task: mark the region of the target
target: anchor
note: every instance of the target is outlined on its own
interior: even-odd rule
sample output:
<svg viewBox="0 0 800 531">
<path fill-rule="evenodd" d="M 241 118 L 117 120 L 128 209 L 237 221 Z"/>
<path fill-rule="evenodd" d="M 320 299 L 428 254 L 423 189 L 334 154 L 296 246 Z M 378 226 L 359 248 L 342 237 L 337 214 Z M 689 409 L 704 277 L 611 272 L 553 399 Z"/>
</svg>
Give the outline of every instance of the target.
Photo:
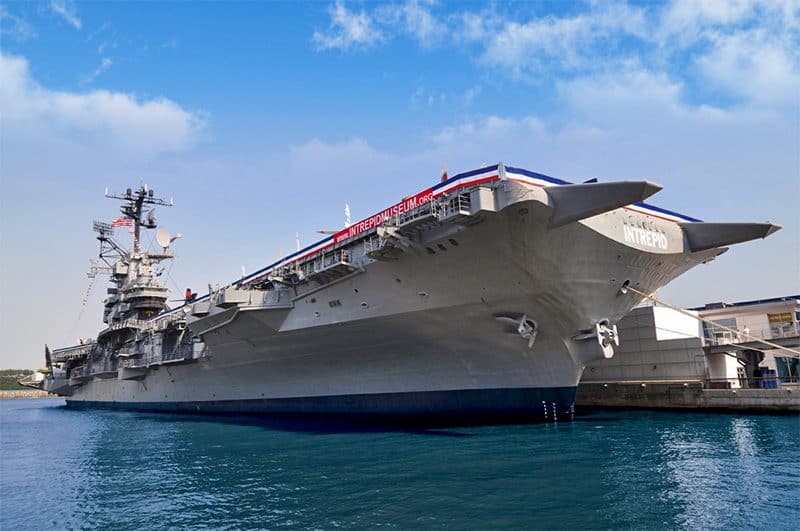
<svg viewBox="0 0 800 531">
<path fill-rule="evenodd" d="M 495 319 L 501 322 L 507 322 L 516 326 L 517 333 L 524 339 L 528 339 L 528 348 L 532 349 L 538 333 L 538 326 L 535 321 L 528 318 L 526 314 L 523 314 L 521 318 L 518 319 L 512 316 L 504 315 L 495 316 Z"/>
<path fill-rule="evenodd" d="M 619 346 L 619 337 L 616 325 L 610 326 L 608 319 L 603 319 L 594 324 L 594 329 L 581 330 L 578 334 L 571 338 L 576 341 L 584 341 L 592 339 L 596 339 L 603 352 L 603 356 L 607 359 L 613 357 L 615 346 Z"/>
</svg>

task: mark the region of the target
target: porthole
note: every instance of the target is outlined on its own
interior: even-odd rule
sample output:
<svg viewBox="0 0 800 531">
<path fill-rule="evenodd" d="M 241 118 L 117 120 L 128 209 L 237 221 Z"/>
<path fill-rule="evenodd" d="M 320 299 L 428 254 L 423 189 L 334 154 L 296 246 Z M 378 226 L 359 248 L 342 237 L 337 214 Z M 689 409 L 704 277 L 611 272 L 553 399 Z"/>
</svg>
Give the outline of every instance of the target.
<svg viewBox="0 0 800 531">
<path fill-rule="evenodd" d="M 454 246 L 458 246 L 460 244 L 454 239 L 451 238 L 448 240 L 450 244 Z"/>
<path fill-rule="evenodd" d="M 428 293 L 424 291 L 421 291 L 418 293 L 420 297 L 427 297 L 428 295 Z"/>
<path fill-rule="evenodd" d="M 368 306 L 369 305 L 365 302 L 361 302 L 360 305 L 363 308 L 367 308 Z"/>
<path fill-rule="evenodd" d="M 444 251 L 448 250 L 447 249 L 443 244 L 439 243 L 438 242 L 437 246 L 440 250 Z"/>
<path fill-rule="evenodd" d="M 426 247 L 426 252 L 427 250 L 428 254 L 435 254 L 435 252 L 432 248 L 428 247 Z"/>
</svg>

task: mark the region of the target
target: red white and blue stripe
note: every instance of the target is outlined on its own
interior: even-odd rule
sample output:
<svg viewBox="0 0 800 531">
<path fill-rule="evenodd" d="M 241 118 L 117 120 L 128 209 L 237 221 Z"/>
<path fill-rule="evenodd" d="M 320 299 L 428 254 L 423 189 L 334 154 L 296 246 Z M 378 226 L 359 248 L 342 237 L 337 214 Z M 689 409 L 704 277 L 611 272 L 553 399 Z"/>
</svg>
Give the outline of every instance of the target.
<svg viewBox="0 0 800 531">
<path fill-rule="evenodd" d="M 322 252 L 342 241 L 352 238 L 357 238 L 374 226 L 375 221 L 387 216 L 391 213 L 402 212 L 408 205 L 419 206 L 445 194 L 467 187 L 502 179 L 516 182 L 528 186 L 540 188 L 573 184 L 568 181 L 510 166 L 505 166 L 501 163 L 458 174 L 419 193 L 409 197 L 387 209 L 353 224 L 348 228 L 334 234 L 262 268 L 255 272 L 231 283 L 227 286 L 236 286 L 250 284 L 265 277 L 275 270 Z M 701 220 L 639 201 L 624 208 L 661 219 L 677 222 L 697 222 Z M 208 295 L 196 299 L 200 301 L 207 299 Z M 172 313 L 177 308 L 160 315 Z"/>
</svg>

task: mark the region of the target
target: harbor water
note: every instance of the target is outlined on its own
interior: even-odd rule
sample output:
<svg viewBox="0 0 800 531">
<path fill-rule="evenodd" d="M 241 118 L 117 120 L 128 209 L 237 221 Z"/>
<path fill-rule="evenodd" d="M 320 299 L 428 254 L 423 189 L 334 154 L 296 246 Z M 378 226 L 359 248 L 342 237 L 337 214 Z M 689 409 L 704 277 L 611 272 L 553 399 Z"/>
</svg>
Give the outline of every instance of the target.
<svg viewBox="0 0 800 531">
<path fill-rule="evenodd" d="M 800 421 L 797 416 L 769 416 L 643 411 L 621 411 L 589 413 L 547 424 L 416 430 L 312 423 L 266 422 L 253 419 L 69 410 L 60 399 L 0 400 L 0 529 L 124 529 L 377 528 L 710 529 L 796 529 L 800 520 Z"/>
</svg>

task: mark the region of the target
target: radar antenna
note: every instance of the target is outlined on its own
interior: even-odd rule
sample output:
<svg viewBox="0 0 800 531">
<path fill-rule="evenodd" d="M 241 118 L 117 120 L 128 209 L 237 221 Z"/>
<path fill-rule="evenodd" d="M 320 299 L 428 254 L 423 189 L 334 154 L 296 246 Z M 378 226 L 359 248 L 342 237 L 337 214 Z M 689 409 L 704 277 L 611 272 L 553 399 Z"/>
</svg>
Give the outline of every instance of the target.
<svg viewBox="0 0 800 531">
<path fill-rule="evenodd" d="M 103 263 L 99 260 L 90 260 L 90 266 L 86 276 L 89 278 L 95 278 L 99 275 L 111 275 L 113 271 L 112 267 L 108 265 Z"/>
<path fill-rule="evenodd" d="M 124 194 L 117 194 L 106 192 L 105 196 L 109 198 L 122 200 L 121 212 L 133 221 L 134 228 L 133 235 L 133 252 L 137 254 L 140 250 L 140 231 L 141 227 L 150 228 L 155 228 L 156 226 L 154 217 L 150 219 L 142 219 L 143 205 L 149 205 L 172 206 L 174 201 L 156 197 L 155 198 L 154 191 L 144 184 L 135 190 L 128 188 Z"/>
<path fill-rule="evenodd" d="M 127 252 L 110 237 L 114 234 L 114 228 L 113 224 L 95 220 L 93 223 L 93 230 L 98 233 L 97 239 L 100 241 L 100 249 L 99 258 L 105 263 L 105 267 L 97 261 L 93 261 L 87 274 L 91 279 L 98 274 L 111 273 L 112 263 L 110 260 L 114 260 L 127 256 Z"/>
</svg>

